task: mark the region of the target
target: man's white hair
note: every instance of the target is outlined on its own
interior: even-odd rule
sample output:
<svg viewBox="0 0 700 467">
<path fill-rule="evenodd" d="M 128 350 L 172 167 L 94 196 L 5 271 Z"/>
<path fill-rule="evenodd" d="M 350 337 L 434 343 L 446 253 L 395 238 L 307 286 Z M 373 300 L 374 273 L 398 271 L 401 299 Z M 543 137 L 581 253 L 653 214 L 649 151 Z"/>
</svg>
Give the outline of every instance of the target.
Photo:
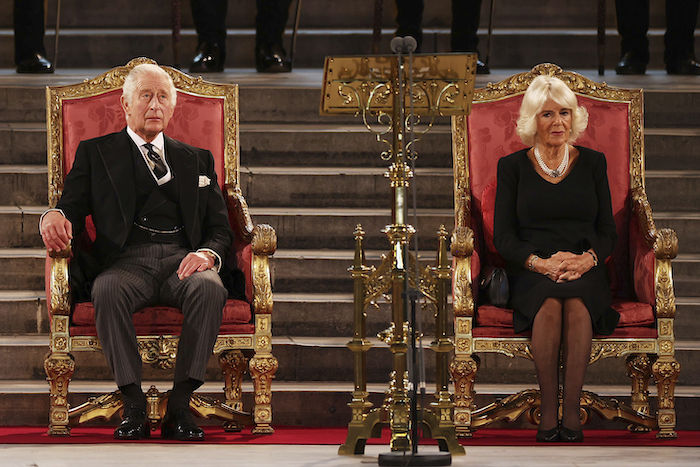
<svg viewBox="0 0 700 467">
<path fill-rule="evenodd" d="M 536 116 L 543 108 L 546 101 L 550 99 L 565 108 L 571 109 L 572 115 L 571 129 L 568 142 L 572 143 L 581 135 L 588 125 L 588 113 L 586 109 L 579 105 L 575 94 L 561 79 L 550 76 L 540 75 L 533 80 L 525 92 L 521 106 L 516 130 L 523 143 L 529 146 L 534 146 L 536 137 L 537 127 Z"/>
<path fill-rule="evenodd" d="M 129 73 L 125 79 L 122 90 L 122 95 L 127 102 L 131 104 L 135 94 L 138 81 L 144 76 L 150 74 L 160 74 L 166 78 L 170 88 L 170 95 L 171 103 L 174 109 L 177 98 L 177 92 L 171 77 L 167 72 L 157 65 L 148 63 L 135 66 Z"/>
</svg>

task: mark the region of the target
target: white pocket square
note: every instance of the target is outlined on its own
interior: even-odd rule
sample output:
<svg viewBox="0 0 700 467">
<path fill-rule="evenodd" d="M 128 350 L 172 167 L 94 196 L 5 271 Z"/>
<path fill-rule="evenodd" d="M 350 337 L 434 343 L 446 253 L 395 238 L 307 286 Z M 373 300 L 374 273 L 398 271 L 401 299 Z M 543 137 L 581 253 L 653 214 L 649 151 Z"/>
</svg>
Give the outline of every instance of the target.
<svg viewBox="0 0 700 467">
<path fill-rule="evenodd" d="M 212 180 L 208 177 L 200 174 L 198 182 L 198 187 L 205 187 L 209 185 L 211 181 Z"/>
</svg>

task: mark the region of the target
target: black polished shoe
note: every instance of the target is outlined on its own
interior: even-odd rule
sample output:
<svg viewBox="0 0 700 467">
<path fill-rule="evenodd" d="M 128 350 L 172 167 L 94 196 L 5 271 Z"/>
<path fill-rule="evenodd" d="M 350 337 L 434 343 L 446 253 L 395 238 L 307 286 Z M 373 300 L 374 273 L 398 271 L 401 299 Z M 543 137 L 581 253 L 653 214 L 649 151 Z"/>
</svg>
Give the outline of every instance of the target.
<svg viewBox="0 0 700 467">
<path fill-rule="evenodd" d="M 150 437 L 150 426 L 146 418 L 145 410 L 133 407 L 128 407 L 124 409 L 123 418 L 121 424 L 114 430 L 114 439 L 123 440 L 133 440 L 144 439 Z"/>
<path fill-rule="evenodd" d="M 477 64 L 476 73 L 479 74 L 490 74 L 490 71 L 489 66 L 480 60 L 477 60 Z"/>
<path fill-rule="evenodd" d="M 560 429 L 559 435 L 560 441 L 565 442 L 582 442 L 584 439 L 583 430 L 573 430 L 569 429 L 562 425 Z"/>
<path fill-rule="evenodd" d="M 20 61 L 16 69 L 17 73 L 53 73 L 54 69 L 53 64 L 45 57 L 41 53 L 36 53 L 31 56 Z"/>
<path fill-rule="evenodd" d="M 645 74 L 647 65 L 645 61 L 641 60 L 630 52 L 626 52 L 622 57 L 615 68 L 616 73 L 620 75 L 634 75 Z"/>
<path fill-rule="evenodd" d="M 537 430 L 536 439 L 537 442 L 556 442 L 560 441 L 560 431 L 558 426 L 555 427 L 549 430 Z"/>
<path fill-rule="evenodd" d="M 666 68 L 668 74 L 677 75 L 700 75 L 700 63 L 691 58 L 689 59 L 667 63 Z"/>
<path fill-rule="evenodd" d="M 218 44 L 204 42 L 199 45 L 196 54 L 189 68 L 190 73 L 201 73 L 222 72 L 224 68 L 224 59 Z"/>
<path fill-rule="evenodd" d="M 267 73 L 274 73 L 291 72 L 292 67 L 291 62 L 287 57 L 286 51 L 284 49 L 280 44 L 274 44 L 270 45 L 265 45 L 256 47 L 255 56 L 256 54 L 256 68 L 258 72 Z"/>
<path fill-rule="evenodd" d="M 205 437 L 204 431 L 195 424 L 190 408 L 178 408 L 167 412 L 161 424 L 161 437 L 165 439 L 172 439 L 182 441 L 203 441 Z"/>
</svg>

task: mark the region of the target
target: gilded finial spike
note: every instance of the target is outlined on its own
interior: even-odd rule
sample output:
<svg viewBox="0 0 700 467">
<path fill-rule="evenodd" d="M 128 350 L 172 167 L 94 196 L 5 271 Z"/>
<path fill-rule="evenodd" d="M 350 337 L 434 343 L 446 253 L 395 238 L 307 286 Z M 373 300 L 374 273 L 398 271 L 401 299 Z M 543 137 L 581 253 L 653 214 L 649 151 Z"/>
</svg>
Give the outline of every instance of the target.
<svg viewBox="0 0 700 467">
<path fill-rule="evenodd" d="M 357 225 L 353 233 L 356 239 L 360 239 L 364 238 L 365 234 L 365 232 L 362 227 L 361 224 L 357 224 Z"/>
</svg>

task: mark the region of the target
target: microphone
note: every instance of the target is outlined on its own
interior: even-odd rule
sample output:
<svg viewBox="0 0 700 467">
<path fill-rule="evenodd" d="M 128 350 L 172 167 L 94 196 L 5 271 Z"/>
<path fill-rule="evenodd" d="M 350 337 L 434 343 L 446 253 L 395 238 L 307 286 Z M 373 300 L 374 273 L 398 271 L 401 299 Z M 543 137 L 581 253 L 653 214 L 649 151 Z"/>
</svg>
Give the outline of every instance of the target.
<svg viewBox="0 0 700 467">
<path fill-rule="evenodd" d="M 407 53 L 411 53 L 415 51 L 417 47 L 417 41 L 411 36 L 399 37 L 397 36 L 392 39 L 390 43 L 391 52 L 400 54 Z"/>
</svg>

